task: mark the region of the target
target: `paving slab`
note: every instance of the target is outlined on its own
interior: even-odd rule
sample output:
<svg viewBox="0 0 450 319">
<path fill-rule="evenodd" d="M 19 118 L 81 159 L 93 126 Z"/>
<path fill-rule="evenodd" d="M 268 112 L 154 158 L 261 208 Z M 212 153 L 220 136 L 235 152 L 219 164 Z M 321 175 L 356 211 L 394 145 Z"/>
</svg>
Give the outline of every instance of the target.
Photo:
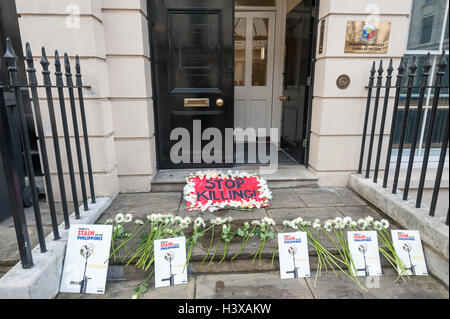
<svg viewBox="0 0 450 319">
<path fill-rule="evenodd" d="M 143 282 L 143 278 L 142 280 L 112 281 L 107 281 L 105 290 L 105 294 L 98 295 L 96 294 L 84 294 L 60 293 L 55 299 L 129 299 L 135 294 L 135 288 Z M 148 291 L 140 296 L 140 299 L 193 299 L 195 291 L 195 279 L 190 277 L 189 283 L 182 285 L 178 285 L 171 287 L 154 288 L 154 280 L 150 281 L 150 287 Z"/>
<path fill-rule="evenodd" d="M 308 207 L 320 207 L 335 206 L 333 207 L 341 206 L 364 205 L 367 203 L 360 198 L 357 194 L 350 190 L 345 188 L 326 188 L 322 187 L 320 188 L 298 188 L 294 189 L 295 191 L 307 206 Z"/>
<path fill-rule="evenodd" d="M 13 219 L 14 218 L 10 217 L 0 223 L 0 265 L 14 265 L 21 260 L 20 259 Z M 35 210 L 31 207 L 23 209 L 26 217 L 27 227 L 30 238 L 30 244 L 32 248 L 39 244 L 37 233 L 34 211 Z M 40 208 L 42 223 L 45 236 L 49 235 L 53 231 L 52 226 L 50 212 L 48 203 L 44 201 L 40 201 Z M 55 203 L 55 208 L 57 217 L 58 225 L 64 221 L 61 203 Z M 69 213 L 73 213 L 73 203 L 69 201 L 68 205 Z"/>
<path fill-rule="evenodd" d="M 271 207 L 267 207 L 267 209 L 288 208 L 299 208 L 306 207 L 306 204 L 304 203 L 293 189 L 273 189 L 272 192 L 273 198 L 270 202 Z"/>
<path fill-rule="evenodd" d="M 279 272 L 265 272 L 263 273 L 238 274 L 202 275 L 198 276 L 196 286 L 196 293 L 195 298 L 200 299 L 227 299 L 231 298 L 240 299 L 311 299 L 313 298 L 304 278 L 289 280 L 280 280 Z"/>
<path fill-rule="evenodd" d="M 360 277 L 361 282 L 367 287 L 368 291 L 366 292 L 362 290 L 346 276 L 341 274 L 337 277 L 332 273 L 326 273 L 321 275 L 314 286 L 314 276 L 306 279 L 311 290 L 315 298 L 320 299 L 437 299 L 445 299 L 449 298 L 449 291 L 432 276 L 415 276 L 406 282 L 400 281 L 394 282 L 397 277 L 396 272 L 391 268 L 383 268 L 383 276 L 375 278 L 373 282 L 370 278 L 367 282 L 365 277 Z"/>
<path fill-rule="evenodd" d="M 129 213 L 133 214 L 134 218 L 145 219 L 148 214 L 159 213 L 163 214 L 172 213 L 174 214 L 178 211 L 182 194 L 180 193 L 171 193 L 148 193 L 126 194 L 119 194 L 107 211 L 106 210 L 97 223 L 101 223 L 105 221 L 109 218 L 113 218 L 116 214 L 120 213 L 124 214 Z"/>
</svg>

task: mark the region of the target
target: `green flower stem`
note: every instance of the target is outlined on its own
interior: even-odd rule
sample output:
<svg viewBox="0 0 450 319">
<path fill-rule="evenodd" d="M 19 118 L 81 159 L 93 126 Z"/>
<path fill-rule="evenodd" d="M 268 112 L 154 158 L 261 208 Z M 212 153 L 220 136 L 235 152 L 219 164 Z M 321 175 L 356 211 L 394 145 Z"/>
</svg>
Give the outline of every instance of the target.
<svg viewBox="0 0 450 319">
<path fill-rule="evenodd" d="M 278 240 L 275 248 L 273 252 L 271 264 L 271 267 L 273 267 L 275 255 L 278 250 L 279 246 L 278 244 Z M 285 226 L 282 232 L 283 234 L 286 231 L 287 227 Z"/>
<path fill-rule="evenodd" d="M 227 242 L 225 243 L 224 254 L 222 258 L 219 262 L 219 264 L 223 262 L 222 261 L 225 259 L 227 252 L 228 247 L 230 243 L 230 242 Z"/>
<path fill-rule="evenodd" d="M 201 266 L 202 266 L 206 259 L 209 255 L 211 248 L 213 244 L 214 238 L 214 231 L 215 227 L 212 227 L 212 233 L 209 247 L 206 255 L 202 261 Z"/>
<path fill-rule="evenodd" d="M 218 249 L 221 242 L 221 239 L 219 238 L 217 245 L 213 254 L 210 260 L 208 265 L 210 265 L 214 258 L 216 254 Z"/>
</svg>

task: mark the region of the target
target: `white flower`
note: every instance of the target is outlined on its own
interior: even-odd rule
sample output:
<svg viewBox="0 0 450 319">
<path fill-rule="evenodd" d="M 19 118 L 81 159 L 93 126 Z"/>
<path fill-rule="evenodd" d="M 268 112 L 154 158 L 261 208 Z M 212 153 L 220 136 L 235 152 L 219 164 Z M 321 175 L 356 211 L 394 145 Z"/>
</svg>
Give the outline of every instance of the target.
<svg viewBox="0 0 450 319">
<path fill-rule="evenodd" d="M 374 228 L 377 230 L 382 230 L 383 228 L 382 223 L 379 221 L 375 221 L 373 224 Z"/>
<path fill-rule="evenodd" d="M 382 219 L 381 222 L 381 224 L 384 229 L 388 229 L 390 225 L 388 221 L 386 219 Z"/>
<path fill-rule="evenodd" d="M 113 219 L 107 219 L 105 222 L 106 225 L 110 225 L 114 223 Z"/>
<path fill-rule="evenodd" d="M 205 223 L 203 219 L 201 217 L 197 217 L 194 222 L 194 224 L 197 228 L 200 227 L 205 227 Z"/>
<path fill-rule="evenodd" d="M 254 220 L 250 223 L 255 226 L 261 226 L 261 225 L 260 221 L 256 220 Z"/>
<path fill-rule="evenodd" d="M 136 219 L 135 222 L 136 225 L 144 225 L 144 222 L 142 220 L 138 219 Z"/>
<path fill-rule="evenodd" d="M 116 225 L 115 227 L 114 225 L 113 231 L 118 231 L 124 228 L 123 227 L 122 225 Z"/>
<path fill-rule="evenodd" d="M 115 216 L 115 221 L 116 223 L 120 223 L 124 222 L 124 218 L 125 218 L 123 214 L 120 213 Z"/>
<path fill-rule="evenodd" d="M 353 221 L 350 222 L 350 227 L 355 228 L 357 226 L 357 222 Z"/>
<path fill-rule="evenodd" d="M 139 297 L 137 293 L 135 294 L 130 298 L 133 299 L 138 299 Z"/>
<path fill-rule="evenodd" d="M 335 226 L 338 225 L 339 225 L 339 226 L 343 224 L 343 219 L 340 217 L 336 217 L 333 221 L 333 222 Z"/>
<path fill-rule="evenodd" d="M 290 227 L 291 223 L 289 220 L 284 220 L 283 222 L 283 226 L 288 227 Z"/>
<path fill-rule="evenodd" d="M 333 224 L 331 220 L 327 220 L 324 225 L 324 229 L 328 232 L 331 232 L 332 230 Z"/>
<path fill-rule="evenodd" d="M 349 227 L 352 221 L 352 218 L 347 216 L 348 217 L 344 217 L 343 221 L 343 225 L 346 227 Z"/>
<path fill-rule="evenodd" d="M 374 218 L 371 216 L 367 216 L 365 219 L 365 220 L 368 225 L 372 225 L 374 222 Z"/>
<path fill-rule="evenodd" d="M 131 222 L 133 218 L 133 215 L 128 213 L 128 214 L 125 215 L 124 220 L 125 223 Z"/>
<path fill-rule="evenodd" d="M 316 219 L 312 224 L 313 229 L 320 229 L 321 226 L 320 221 L 321 220 Z"/>
</svg>

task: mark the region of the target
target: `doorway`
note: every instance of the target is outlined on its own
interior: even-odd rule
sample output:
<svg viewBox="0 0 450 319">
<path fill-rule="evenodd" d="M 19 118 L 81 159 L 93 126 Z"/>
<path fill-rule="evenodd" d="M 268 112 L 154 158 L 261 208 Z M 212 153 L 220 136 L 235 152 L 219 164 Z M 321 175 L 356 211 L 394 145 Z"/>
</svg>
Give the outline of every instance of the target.
<svg viewBox="0 0 450 319">
<path fill-rule="evenodd" d="M 262 128 L 266 129 L 265 134 L 262 130 L 258 138 L 266 138 L 271 127 L 272 111 L 273 85 L 275 34 L 275 12 L 265 11 L 260 12 L 250 11 L 238 11 L 235 15 L 235 73 L 234 78 L 235 100 L 235 112 L 234 123 L 235 127 L 244 129 L 251 128 L 257 129 Z"/>
<path fill-rule="evenodd" d="M 285 66 L 283 85 L 283 93 L 279 100 L 283 100 L 282 111 L 281 140 L 280 144 L 282 149 L 300 164 L 308 165 L 311 108 L 313 95 L 313 80 L 315 57 L 315 48 L 317 25 L 317 17 L 318 7 L 315 0 L 304 0 L 294 8 L 287 14 L 286 21 Z"/>
</svg>

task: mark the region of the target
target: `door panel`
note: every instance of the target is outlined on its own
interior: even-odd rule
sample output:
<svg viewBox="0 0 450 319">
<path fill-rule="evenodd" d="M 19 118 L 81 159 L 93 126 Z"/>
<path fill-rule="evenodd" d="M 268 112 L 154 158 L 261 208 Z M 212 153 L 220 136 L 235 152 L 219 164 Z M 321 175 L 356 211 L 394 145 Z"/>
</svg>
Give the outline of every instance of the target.
<svg viewBox="0 0 450 319">
<path fill-rule="evenodd" d="M 189 131 L 191 139 L 190 146 L 194 145 L 193 136 L 193 121 L 200 120 L 202 131 L 210 127 L 219 129 L 224 137 L 225 128 L 233 128 L 234 113 L 233 68 L 234 64 L 233 29 L 234 1 L 224 0 L 191 0 L 187 1 L 163 0 L 150 1 L 152 50 L 155 94 L 155 106 L 158 148 L 159 168 L 178 168 L 226 166 L 223 157 L 221 163 L 194 163 L 194 151 L 190 148 L 190 163 L 174 164 L 170 158 L 170 150 L 177 141 L 170 141 L 170 134 L 174 128 L 184 128 Z M 216 105 L 219 99 L 223 100 L 223 106 Z M 223 149 L 215 152 L 224 156 Z M 209 141 L 202 141 L 200 145 L 205 146 Z M 202 103 L 197 105 L 199 98 Z M 225 147 L 224 140 L 221 147 Z"/>
<path fill-rule="evenodd" d="M 268 136 L 271 125 L 274 55 L 275 23 L 275 12 L 253 12 L 243 11 L 236 13 L 235 24 L 235 98 L 236 112 L 241 115 L 236 117 L 235 122 L 235 126 L 245 129 L 250 128 L 266 128 L 267 132 L 263 137 Z"/>
<path fill-rule="evenodd" d="M 309 93 L 310 84 L 307 78 L 311 76 L 312 38 L 312 34 L 314 22 L 312 13 L 314 1 L 310 0 L 305 0 L 288 13 L 286 23 L 286 50 L 283 99 L 281 141 L 281 147 L 292 157 L 301 164 L 305 164 L 305 146 L 304 142 L 307 137 L 306 135 L 308 103 L 310 98 Z"/>
</svg>

